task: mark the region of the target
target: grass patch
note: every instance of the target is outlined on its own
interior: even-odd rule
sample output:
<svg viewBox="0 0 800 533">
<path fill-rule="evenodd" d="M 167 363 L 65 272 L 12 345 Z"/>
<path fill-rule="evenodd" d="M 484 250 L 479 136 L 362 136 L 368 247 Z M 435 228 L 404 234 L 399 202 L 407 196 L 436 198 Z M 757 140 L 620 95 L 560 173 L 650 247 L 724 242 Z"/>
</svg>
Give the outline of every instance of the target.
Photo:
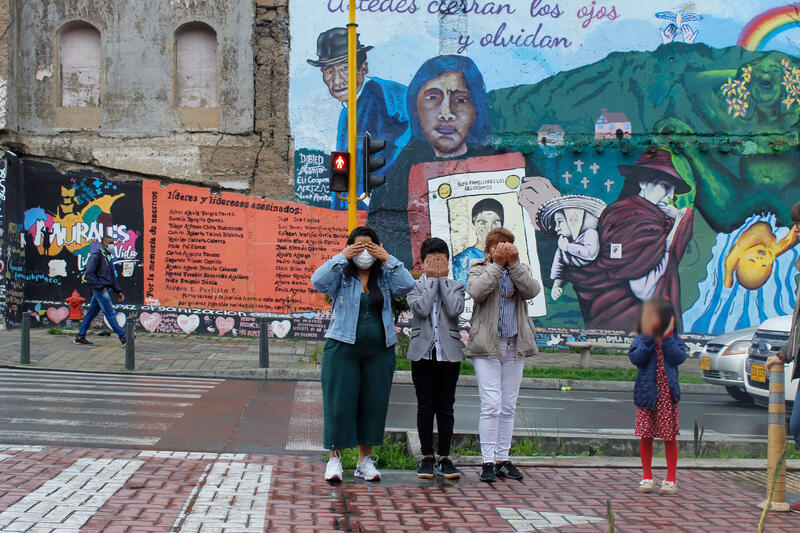
<svg viewBox="0 0 800 533">
<path fill-rule="evenodd" d="M 375 464 L 377 468 L 381 469 L 398 470 L 415 470 L 417 467 L 415 459 L 408 453 L 405 442 L 384 442 L 383 444 L 375 447 L 372 454 L 376 456 Z M 342 464 L 345 469 L 355 469 L 357 464 L 358 456 L 357 449 L 352 448 L 350 449 L 341 450 L 341 458 Z M 323 461 L 329 460 L 329 453 L 323 453 Z"/>
<path fill-rule="evenodd" d="M 47 333 L 51 335 L 55 335 L 70 336 L 74 334 L 73 330 L 68 330 L 61 328 L 56 327 L 52 327 L 48 329 Z"/>
<path fill-rule="evenodd" d="M 525 367 L 523 374 L 526 377 L 580 380 L 621 381 L 635 381 L 637 373 L 637 369 L 633 367 L 619 368 L 591 368 L 557 367 L 534 367 Z M 681 383 L 705 383 L 700 376 L 681 373 L 678 378 Z"/>
</svg>

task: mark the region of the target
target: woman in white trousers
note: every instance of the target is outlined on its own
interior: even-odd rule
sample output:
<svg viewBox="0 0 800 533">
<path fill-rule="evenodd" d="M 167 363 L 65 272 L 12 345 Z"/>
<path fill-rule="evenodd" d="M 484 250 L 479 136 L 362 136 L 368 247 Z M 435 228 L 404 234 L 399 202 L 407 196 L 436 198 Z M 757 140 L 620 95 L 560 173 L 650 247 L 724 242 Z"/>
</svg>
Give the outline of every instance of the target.
<svg viewBox="0 0 800 533">
<path fill-rule="evenodd" d="M 478 380 L 481 408 L 479 428 L 482 458 L 481 481 L 492 483 L 499 477 L 520 480 L 523 474 L 511 463 L 509 456 L 513 431 L 516 406 L 525 358 L 537 354 L 533 322 L 528 318 L 526 301 L 536 296 L 541 289 L 528 267 L 519 261 L 519 253 L 514 244 L 514 235 L 506 228 L 494 228 L 486 236 L 485 257 L 471 263 L 466 291 L 474 299 L 469 338 L 465 355 L 472 359 Z"/>
</svg>

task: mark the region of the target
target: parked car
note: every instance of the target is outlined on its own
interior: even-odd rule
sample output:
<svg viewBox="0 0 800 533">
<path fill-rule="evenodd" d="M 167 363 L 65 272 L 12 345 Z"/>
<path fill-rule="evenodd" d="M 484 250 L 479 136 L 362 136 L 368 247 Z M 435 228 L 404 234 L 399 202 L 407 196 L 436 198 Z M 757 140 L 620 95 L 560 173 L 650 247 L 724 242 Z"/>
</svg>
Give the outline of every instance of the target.
<svg viewBox="0 0 800 533">
<path fill-rule="evenodd" d="M 777 354 L 787 343 L 790 331 L 792 316 L 788 315 L 765 320 L 758 328 L 752 339 L 752 343 L 749 349 L 745 369 L 746 376 L 745 383 L 746 391 L 750 394 L 757 405 L 767 406 L 769 402 L 769 386 L 765 363 L 769 356 Z M 795 399 L 797 386 L 790 381 L 796 361 L 785 366 L 785 396 L 788 414 Z"/>
<path fill-rule="evenodd" d="M 758 328 L 748 328 L 715 337 L 709 340 L 700 353 L 700 367 L 704 381 L 708 383 L 724 386 L 731 397 L 743 403 L 752 403 L 753 399 L 747 392 L 744 379 L 745 367 L 748 351 L 751 345 L 753 336 Z"/>
</svg>

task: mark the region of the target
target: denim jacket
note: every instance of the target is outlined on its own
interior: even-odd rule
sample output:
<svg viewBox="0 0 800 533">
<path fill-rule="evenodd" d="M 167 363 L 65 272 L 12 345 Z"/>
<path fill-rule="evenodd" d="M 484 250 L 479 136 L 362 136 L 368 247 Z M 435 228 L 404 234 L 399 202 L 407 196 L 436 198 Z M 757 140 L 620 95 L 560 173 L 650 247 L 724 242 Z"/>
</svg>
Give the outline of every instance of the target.
<svg viewBox="0 0 800 533">
<path fill-rule="evenodd" d="M 658 398 L 657 377 L 657 363 L 656 340 L 640 333 L 634 340 L 629 350 L 629 357 L 631 361 L 638 369 L 634 387 L 634 402 L 637 408 L 651 409 L 655 408 Z M 678 366 L 686 360 L 686 347 L 684 341 L 676 334 L 670 334 L 661 341 L 661 345 L 664 357 L 664 365 L 672 396 L 673 402 L 677 404 L 680 400 L 680 389 L 678 371 Z"/>
<path fill-rule="evenodd" d="M 311 281 L 316 290 L 329 296 L 333 299 L 331 321 L 325 337 L 351 344 L 355 344 L 358 317 L 360 304 L 361 283 L 358 277 L 349 277 L 344 275 L 343 270 L 349 261 L 340 252 L 317 269 L 312 276 Z M 396 342 L 395 325 L 391 302 L 392 298 L 405 296 L 414 286 L 414 279 L 400 261 L 391 255 L 383 266 L 383 271 L 378 283 L 383 295 L 382 319 L 385 333 L 386 346 L 391 348 Z"/>
</svg>

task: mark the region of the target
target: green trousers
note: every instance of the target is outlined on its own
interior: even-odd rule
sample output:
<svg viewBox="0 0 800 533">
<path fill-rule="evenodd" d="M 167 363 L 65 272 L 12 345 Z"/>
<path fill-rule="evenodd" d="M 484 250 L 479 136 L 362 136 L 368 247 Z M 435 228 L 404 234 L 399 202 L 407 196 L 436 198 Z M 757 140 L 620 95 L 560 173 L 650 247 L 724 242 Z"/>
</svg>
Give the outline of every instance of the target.
<svg viewBox="0 0 800 533">
<path fill-rule="evenodd" d="M 368 298 L 362 298 L 355 344 L 348 344 L 332 339 L 326 341 L 322 359 L 321 378 L 323 397 L 324 431 L 324 445 L 326 449 L 335 450 L 350 448 L 360 445 L 379 445 L 383 442 L 385 426 L 393 375 L 396 363 L 394 346 L 386 348 L 381 317 L 369 309 Z"/>
</svg>

